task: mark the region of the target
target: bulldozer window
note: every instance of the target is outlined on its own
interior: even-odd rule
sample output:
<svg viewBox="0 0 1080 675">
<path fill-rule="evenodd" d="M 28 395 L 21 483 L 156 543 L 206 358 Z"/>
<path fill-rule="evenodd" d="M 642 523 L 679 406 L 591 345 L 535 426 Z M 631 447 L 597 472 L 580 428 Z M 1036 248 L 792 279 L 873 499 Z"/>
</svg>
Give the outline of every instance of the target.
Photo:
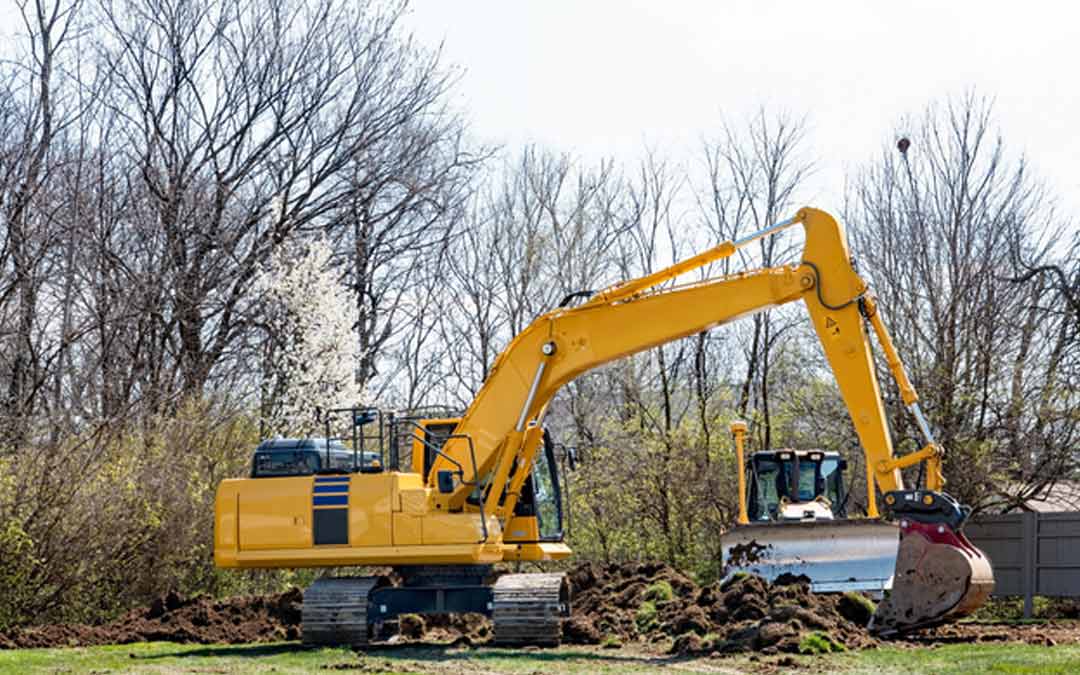
<svg viewBox="0 0 1080 675">
<path fill-rule="evenodd" d="M 835 508 L 841 505 L 843 500 L 843 482 L 842 473 L 838 459 L 830 457 L 822 460 L 820 467 L 820 472 L 822 480 L 824 484 L 824 495 Z"/>
<path fill-rule="evenodd" d="M 820 494 L 818 490 L 819 486 L 818 473 L 815 469 L 815 463 L 804 460 L 801 464 L 799 473 L 798 492 L 798 497 L 797 501 L 802 502 L 812 501 Z"/>
<path fill-rule="evenodd" d="M 787 484 L 787 472 L 782 470 L 781 464 L 770 460 L 755 459 L 756 478 L 753 482 L 750 507 L 751 511 L 750 517 L 756 520 L 768 520 L 775 515 L 781 494 L 786 494 L 786 490 L 777 488 Z"/>
</svg>

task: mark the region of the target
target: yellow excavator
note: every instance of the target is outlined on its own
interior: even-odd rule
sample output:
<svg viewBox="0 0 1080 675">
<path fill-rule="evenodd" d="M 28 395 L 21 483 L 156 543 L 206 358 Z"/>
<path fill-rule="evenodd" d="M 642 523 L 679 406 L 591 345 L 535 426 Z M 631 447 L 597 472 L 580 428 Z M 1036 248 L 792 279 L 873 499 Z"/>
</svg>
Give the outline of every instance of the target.
<svg viewBox="0 0 1080 675">
<path fill-rule="evenodd" d="M 660 271 L 601 290 L 572 306 L 573 297 L 531 323 L 498 356 L 484 385 L 462 416 L 397 414 L 372 409 L 333 411 L 346 420 L 350 432 L 323 440 L 271 445 L 256 452 L 251 477 L 222 481 L 216 496 L 215 563 L 225 568 L 393 566 L 400 583 L 380 586 L 380 577 L 322 577 L 304 592 L 302 639 L 315 644 L 366 644 L 373 625 L 406 613 L 480 612 L 492 618 L 496 644 L 558 644 L 570 600 L 565 575 L 556 573 L 492 574 L 492 566 L 500 562 L 561 560 L 572 553 L 563 542 L 559 474 L 551 440 L 542 423 L 555 392 L 576 376 L 606 363 L 798 299 L 805 303 L 860 439 L 874 481 L 883 490 L 886 513 L 899 532 L 892 591 L 874 615 L 875 629 L 887 633 L 952 620 L 981 606 L 993 584 L 990 563 L 959 531 L 968 512 L 942 490 L 941 449 L 934 441 L 867 286 L 854 269 L 842 226 L 825 212 L 805 207 L 790 219 L 734 241 L 729 241 Z M 740 248 L 800 223 L 806 232 L 802 262 L 677 285 L 665 284 L 679 276 L 735 254 Z M 906 402 L 927 439 L 925 448 L 903 457 L 894 457 L 864 321 L 872 325 Z M 924 462 L 928 489 L 905 490 L 900 470 Z"/>
</svg>

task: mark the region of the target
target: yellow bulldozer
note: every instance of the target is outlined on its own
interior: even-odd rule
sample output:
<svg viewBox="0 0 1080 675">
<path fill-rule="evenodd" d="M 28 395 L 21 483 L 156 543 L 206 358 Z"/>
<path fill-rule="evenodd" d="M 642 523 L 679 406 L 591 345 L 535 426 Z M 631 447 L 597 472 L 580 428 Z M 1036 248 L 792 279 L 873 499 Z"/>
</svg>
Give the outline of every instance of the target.
<svg viewBox="0 0 1080 675">
<path fill-rule="evenodd" d="M 406 613 L 482 612 L 492 619 L 496 644 L 558 644 L 570 601 L 566 576 L 558 573 L 491 573 L 497 562 L 562 560 L 572 553 L 563 540 L 559 474 L 553 444 L 542 423 L 555 392 L 576 376 L 606 363 L 785 303 L 804 301 L 861 443 L 871 481 L 884 493 L 886 519 L 847 525 L 857 528 L 868 524 L 896 533 L 891 591 L 874 616 L 874 630 L 890 632 L 952 620 L 981 606 L 993 584 L 990 563 L 960 532 L 968 511 L 942 491 L 941 455 L 867 286 L 854 269 L 842 226 L 826 212 L 806 207 L 788 220 L 734 241 L 728 241 L 663 270 L 591 293 L 577 306 L 567 302 L 534 320 L 498 356 L 483 386 L 462 416 L 397 414 L 373 409 L 335 410 L 351 430 L 344 435 L 257 450 L 250 477 L 222 481 L 216 496 L 215 563 L 224 568 L 391 566 L 402 583 L 380 586 L 378 577 L 322 577 L 304 592 L 302 639 L 315 644 L 367 644 L 373 625 Z M 800 223 L 806 231 L 802 262 L 677 285 L 665 282 L 735 254 L 741 247 Z M 906 402 L 927 439 L 922 450 L 899 458 L 894 455 L 875 372 L 866 324 L 871 325 Z M 824 527 L 821 523 L 774 522 L 740 546 L 744 562 L 769 550 L 768 537 L 787 538 L 790 528 Z M 924 462 L 927 489 L 905 489 L 900 470 Z M 833 559 L 866 555 L 850 538 L 840 537 Z M 800 571 L 814 580 L 813 564 Z"/>
</svg>

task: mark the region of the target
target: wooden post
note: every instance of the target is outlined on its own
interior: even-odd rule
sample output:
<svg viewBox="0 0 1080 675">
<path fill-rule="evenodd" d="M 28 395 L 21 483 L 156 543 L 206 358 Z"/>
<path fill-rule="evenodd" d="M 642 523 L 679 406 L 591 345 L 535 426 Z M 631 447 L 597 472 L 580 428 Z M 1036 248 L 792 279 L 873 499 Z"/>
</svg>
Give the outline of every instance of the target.
<svg viewBox="0 0 1080 675">
<path fill-rule="evenodd" d="M 1021 574 L 1024 597 L 1024 604 L 1023 617 L 1029 619 L 1033 617 L 1033 601 L 1037 588 L 1037 574 L 1038 516 L 1037 512 L 1027 512 L 1022 515 L 1022 565 Z"/>
</svg>

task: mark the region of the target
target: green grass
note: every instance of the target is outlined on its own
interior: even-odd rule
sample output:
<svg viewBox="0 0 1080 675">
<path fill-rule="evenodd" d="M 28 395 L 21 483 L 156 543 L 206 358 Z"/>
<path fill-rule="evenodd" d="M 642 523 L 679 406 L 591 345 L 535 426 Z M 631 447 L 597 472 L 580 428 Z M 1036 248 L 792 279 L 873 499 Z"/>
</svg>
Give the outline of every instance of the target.
<svg viewBox="0 0 1080 675">
<path fill-rule="evenodd" d="M 845 651 L 845 646 L 836 642 L 828 635 L 821 632 L 815 631 L 807 634 L 803 637 L 799 644 L 799 652 L 803 654 L 824 654 Z"/>
<path fill-rule="evenodd" d="M 499 648 L 463 649 L 437 645 L 388 647 L 357 654 L 346 648 L 305 649 L 295 642 L 258 645 L 184 645 L 162 642 L 87 648 L 46 649 L 0 651 L 0 673 L 122 673 L 126 672 L 177 673 L 205 672 L 220 673 L 299 673 L 347 671 L 388 675 L 419 673 L 474 674 L 478 672 L 519 673 L 651 673 L 662 669 L 672 658 L 639 653 L 629 650 L 602 650 L 598 648 L 521 649 Z"/>
<path fill-rule="evenodd" d="M 338 669 L 382 675 L 405 673 L 435 673 L 451 675 L 485 673 L 615 673 L 692 672 L 733 673 L 777 672 L 780 656 L 762 656 L 755 662 L 744 656 L 692 660 L 644 653 L 628 647 L 618 650 L 570 647 L 543 650 L 487 648 L 465 649 L 435 645 L 372 649 L 361 655 L 346 649 L 304 649 L 296 643 L 231 646 L 180 645 L 169 643 L 142 644 L 72 649 L 47 649 L 0 651 L 0 673 L 117 673 L 121 672 L 180 673 L 288 673 L 331 672 Z M 1020 675 L 1035 673 L 1080 673 L 1080 644 L 1043 647 L 1012 643 L 985 644 L 940 646 L 935 648 L 895 648 L 794 657 L 801 672 L 888 675 L 982 673 Z M 791 668 L 779 667 L 781 673 Z"/>
<path fill-rule="evenodd" d="M 849 591 L 844 593 L 843 592 L 843 597 L 852 602 L 862 606 L 866 611 L 868 615 L 872 615 L 876 611 L 877 605 L 871 600 L 862 594 L 857 592 Z"/>
<path fill-rule="evenodd" d="M 917 649 L 905 648 L 887 648 L 827 656 L 831 666 L 851 668 L 846 672 L 885 675 L 924 673 L 947 675 L 974 673 L 1003 674 L 1070 674 L 1080 672 L 1080 644 L 1046 647 L 1016 643 L 993 643 L 989 644 L 959 644 Z"/>
</svg>

